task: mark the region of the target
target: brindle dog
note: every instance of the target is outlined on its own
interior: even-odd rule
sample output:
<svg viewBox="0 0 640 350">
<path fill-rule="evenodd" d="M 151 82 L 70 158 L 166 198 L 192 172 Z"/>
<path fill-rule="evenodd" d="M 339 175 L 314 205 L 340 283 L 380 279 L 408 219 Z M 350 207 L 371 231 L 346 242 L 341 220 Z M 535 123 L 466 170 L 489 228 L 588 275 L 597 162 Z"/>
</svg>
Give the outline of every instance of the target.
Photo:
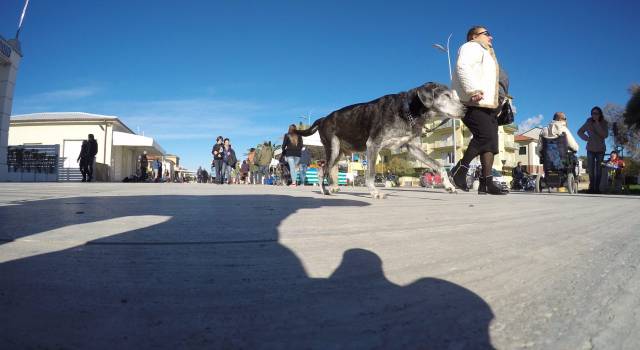
<svg viewBox="0 0 640 350">
<path fill-rule="evenodd" d="M 420 139 L 425 122 L 439 117 L 460 118 L 464 115 L 464 107 L 447 86 L 435 83 L 428 83 L 421 86 L 402 93 L 387 95 L 366 103 L 357 104 L 345 107 L 315 121 L 309 129 L 296 131 L 302 136 L 309 136 L 318 131 L 326 153 L 326 162 L 318 175 L 322 193 L 328 195 L 330 191 L 325 187 L 323 179 L 331 172 L 332 184 L 332 192 L 337 192 L 337 162 L 342 156 L 357 152 L 366 152 L 367 168 L 365 177 L 367 186 L 373 198 L 385 198 L 374 187 L 375 164 L 379 151 L 383 148 L 397 149 L 404 146 L 415 158 L 441 174 L 445 188 L 450 192 L 455 192 L 455 188 L 450 182 L 446 171 L 438 162 L 427 155 L 422 149 Z"/>
</svg>

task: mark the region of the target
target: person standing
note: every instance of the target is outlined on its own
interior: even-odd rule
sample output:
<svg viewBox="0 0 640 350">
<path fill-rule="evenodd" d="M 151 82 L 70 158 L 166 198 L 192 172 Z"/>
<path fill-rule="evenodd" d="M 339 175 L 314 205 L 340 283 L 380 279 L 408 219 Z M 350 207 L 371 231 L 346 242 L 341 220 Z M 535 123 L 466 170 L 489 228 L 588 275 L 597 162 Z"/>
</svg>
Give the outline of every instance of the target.
<svg viewBox="0 0 640 350">
<path fill-rule="evenodd" d="M 493 38 L 487 29 L 482 26 L 474 26 L 467 32 L 467 42 L 460 47 L 452 83 L 454 93 L 467 108 L 465 115 L 462 121 L 470 130 L 473 136 L 462 158 L 451 170 L 455 186 L 465 191 L 469 190 L 466 178 L 470 163 L 476 156 L 480 156 L 482 171 L 478 193 L 498 195 L 507 193 L 494 184 L 492 174 L 494 155 L 499 153 L 498 123 L 496 117 L 499 111 L 500 80 L 505 94 L 508 88 L 508 79 L 505 73 L 501 71 L 496 58 L 492 43 Z"/>
<path fill-rule="evenodd" d="M 274 153 L 272 148 L 270 142 L 264 141 L 258 152 L 257 156 L 255 161 L 258 166 L 258 183 L 261 184 L 263 183 L 263 179 L 269 176 L 269 168 Z"/>
<path fill-rule="evenodd" d="M 88 156 L 89 157 L 87 165 L 87 182 L 91 182 L 93 178 L 93 176 L 95 160 L 98 150 L 98 145 L 96 140 L 95 139 L 93 134 L 88 134 L 89 153 Z"/>
<path fill-rule="evenodd" d="M 297 134 L 297 129 L 295 124 L 291 124 L 288 129 L 288 133 L 284 135 L 283 141 L 282 148 L 283 155 L 289 166 L 290 170 L 291 178 L 292 182 L 291 187 L 296 187 L 297 173 L 297 167 L 300 161 L 301 151 L 303 144 L 302 137 Z"/>
<path fill-rule="evenodd" d="M 307 147 L 303 146 L 301 150 L 300 164 L 300 170 L 301 186 L 305 186 L 306 182 L 306 173 L 309 166 L 311 162 L 311 156 L 309 151 Z"/>
<path fill-rule="evenodd" d="M 223 162 L 222 169 L 223 183 L 225 180 L 228 184 L 232 184 L 232 176 L 231 172 L 235 167 L 237 160 L 235 153 L 231 146 L 229 138 L 225 138 L 223 145 Z"/>
<path fill-rule="evenodd" d="M 142 182 L 146 181 L 147 177 L 148 162 L 147 153 L 146 151 L 143 151 L 143 153 L 140 157 L 140 173 L 141 177 L 140 178 Z"/>
<path fill-rule="evenodd" d="M 81 150 L 77 160 L 79 163 L 80 170 L 82 175 L 82 182 L 86 182 L 87 180 L 88 171 L 89 153 L 89 145 L 88 140 L 84 140 L 82 141 Z"/>
<path fill-rule="evenodd" d="M 218 136 L 214 145 L 211 152 L 213 156 L 213 166 L 215 169 L 215 183 L 222 184 L 224 175 L 223 173 L 224 155 L 224 149 L 223 140 L 224 140 L 222 136 Z"/>
<path fill-rule="evenodd" d="M 588 191 L 590 193 L 600 193 L 600 184 L 602 176 L 602 168 L 601 164 L 603 160 L 606 149 L 605 140 L 608 136 L 608 124 L 605 119 L 601 108 L 596 106 L 591 109 L 591 115 L 581 127 L 578 131 L 578 136 L 582 139 L 587 142 L 586 148 L 587 150 L 587 167 L 590 181 Z"/>
<path fill-rule="evenodd" d="M 157 167 L 157 176 L 155 181 L 158 182 L 162 182 L 163 167 L 162 162 L 160 159 L 156 159 Z"/>
</svg>

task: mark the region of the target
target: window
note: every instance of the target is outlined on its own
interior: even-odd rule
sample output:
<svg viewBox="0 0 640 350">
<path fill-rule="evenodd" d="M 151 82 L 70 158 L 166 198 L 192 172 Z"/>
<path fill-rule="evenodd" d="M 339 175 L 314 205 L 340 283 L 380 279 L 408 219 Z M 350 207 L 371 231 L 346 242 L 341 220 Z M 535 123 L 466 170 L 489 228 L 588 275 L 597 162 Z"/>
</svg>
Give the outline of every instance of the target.
<svg viewBox="0 0 640 350">
<path fill-rule="evenodd" d="M 520 146 L 519 149 L 519 155 L 526 155 L 527 153 L 527 147 L 525 146 Z"/>
</svg>

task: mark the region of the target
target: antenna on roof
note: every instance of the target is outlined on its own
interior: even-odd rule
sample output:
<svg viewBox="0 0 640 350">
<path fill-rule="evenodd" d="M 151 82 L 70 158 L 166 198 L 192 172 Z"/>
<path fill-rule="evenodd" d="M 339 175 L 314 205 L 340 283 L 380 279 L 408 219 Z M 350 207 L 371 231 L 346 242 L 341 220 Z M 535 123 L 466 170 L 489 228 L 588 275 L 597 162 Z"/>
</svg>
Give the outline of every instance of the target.
<svg viewBox="0 0 640 350">
<path fill-rule="evenodd" d="M 27 7 L 28 9 L 29 0 L 26 0 L 20 18 L 18 27 L 15 38 L 17 41 L 22 27 L 23 21 L 26 13 Z"/>
</svg>

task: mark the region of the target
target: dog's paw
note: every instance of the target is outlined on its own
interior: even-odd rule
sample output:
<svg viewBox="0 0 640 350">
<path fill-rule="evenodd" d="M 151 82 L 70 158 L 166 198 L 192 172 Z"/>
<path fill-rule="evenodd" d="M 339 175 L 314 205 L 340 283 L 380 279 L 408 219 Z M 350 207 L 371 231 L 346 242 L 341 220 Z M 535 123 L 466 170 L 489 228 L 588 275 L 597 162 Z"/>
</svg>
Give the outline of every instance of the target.
<svg viewBox="0 0 640 350">
<path fill-rule="evenodd" d="M 450 188 L 446 188 L 446 191 L 453 194 L 457 194 L 458 192 L 456 188 L 454 187 L 448 187 Z"/>
<path fill-rule="evenodd" d="M 387 197 L 383 194 L 378 192 L 374 193 L 371 194 L 371 195 L 373 199 L 384 199 Z"/>
</svg>

